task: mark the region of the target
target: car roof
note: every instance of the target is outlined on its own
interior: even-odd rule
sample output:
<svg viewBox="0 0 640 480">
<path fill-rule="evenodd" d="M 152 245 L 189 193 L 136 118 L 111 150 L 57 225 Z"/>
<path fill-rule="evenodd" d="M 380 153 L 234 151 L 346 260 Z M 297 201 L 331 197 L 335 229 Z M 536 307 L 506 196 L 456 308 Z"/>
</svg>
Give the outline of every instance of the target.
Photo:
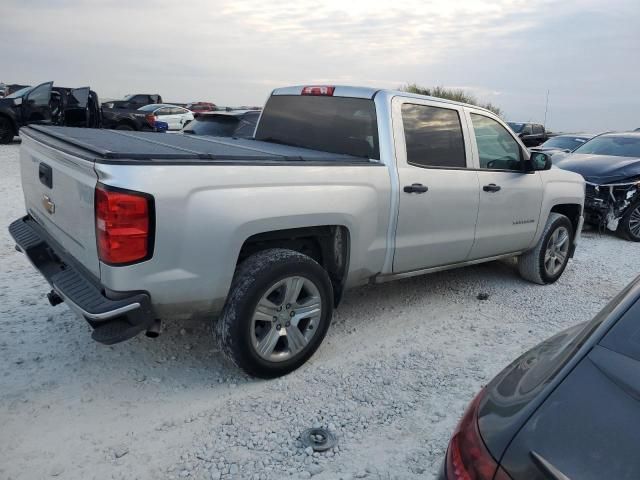
<svg viewBox="0 0 640 480">
<path fill-rule="evenodd" d="M 614 137 L 619 137 L 636 138 L 640 138 L 640 132 L 638 131 L 635 131 L 631 132 L 610 132 L 604 133 L 599 136 Z"/>
<path fill-rule="evenodd" d="M 354 98 L 373 99 L 378 93 L 385 93 L 388 97 L 399 96 L 420 99 L 427 99 L 436 102 L 468 107 L 485 111 L 494 115 L 493 113 L 486 109 L 478 106 L 446 99 L 417 94 L 391 89 L 385 89 L 370 87 L 354 86 L 338 85 L 330 84 L 314 84 L 290 86 L 275 89 L 271 92 L 273 96 L 282 95 L 301 95 L 304 87 L 311 86 L 330 86 L 334 87 L 333 97 L 349 97 Z"/>
</svg>

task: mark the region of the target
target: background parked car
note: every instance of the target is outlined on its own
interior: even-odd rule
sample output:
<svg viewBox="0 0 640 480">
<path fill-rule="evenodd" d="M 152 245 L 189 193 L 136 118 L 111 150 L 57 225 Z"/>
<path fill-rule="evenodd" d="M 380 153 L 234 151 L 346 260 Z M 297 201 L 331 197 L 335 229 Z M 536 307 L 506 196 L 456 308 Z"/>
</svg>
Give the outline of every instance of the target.
<svg viewBox="0 0 640 480">
<path fill-rule="evenodd" d="M 185 109 L 186 108 L 194 113 L 214 111 L 218 108 L 214 103 L 206 102 L 193 102 L 185 105 Z"/>
<path fill-rule="evenodd" d="M 195 119 L 182 129 L 182 133 L 189 134 L 225 137 L 253 138 L 255 128 L 261 112 L 259 111 L 241 111 L 221 112 L 209 112 L 196 114 Z"/>
<path fill-rule="evenodd" d="M 536 151 L 543 152 L 551 156 L 555 155 L 557 153 L 562 152 L 567 153 L 571 152 L 595 136 L 592 134 L 562 134 L 550 138 L 539 146 L 530 148 L 531 151 Z"/>
<path fill-rule="evenodd" d="M 585 211 L 585 222 L 615 231 L 630 240 L 640 242 L 640 132 L 602 134 L 595 137 L 564 157 L 554 162 L 558 167 L 579 173 L 585 178 L 586 184 Z"/>
<path fill-rule="evenodd" d="M 143 106 L 151 104 L 162 104 L 163 102 L 162 97 L 158 94 L 129 94 L 124 97 L 123 100 L 117 100 L 106 102 L 102 105 L 105 108 L 132 109 L 137 109 Z"/>
<path fill-rule="evenodd" d="M 99 128 L 101 126 L 102 118 L 97 94 L 88 87 L 74 88 L 54 87 L 52 82 L 46 82 L 34 87 L 25 87 L 16 91 L 0 100 L 0 143 L 9 143 L 17 135 L 20 127 L 36 123 L 52 125 Z"/>
<path fill-rule="evenodd" d="M 535 147 L 545 142 L 549 137 L 543 125 L 534 123 L 508 122 L 508 124 L 512 130 L 516 133 L 527 147 Z"/>
<path fill-rule="evenodd" d="M 640 402 L 640 276 L 589 322 L 577 325 L 545 341 L 520 357 L 493 379 L 470 404 L 450 441 L 441 478 L 491 480 L 606 479 L 636 479 L 640 470 L 640 458 L 637 454 L 637 446 L 640 442 Z"/>
<path fill-rule="evenodd" d="M 167 122 L 169 130 L 180 130 L 186 125 L 193 121 L 194 117 L 193 113 L 187 109 L 179 106 L 166 104 L 151 104 L 138 109 L 138 112 L 143 112 L 154 115 L 158 121 Z"/>
</svg>

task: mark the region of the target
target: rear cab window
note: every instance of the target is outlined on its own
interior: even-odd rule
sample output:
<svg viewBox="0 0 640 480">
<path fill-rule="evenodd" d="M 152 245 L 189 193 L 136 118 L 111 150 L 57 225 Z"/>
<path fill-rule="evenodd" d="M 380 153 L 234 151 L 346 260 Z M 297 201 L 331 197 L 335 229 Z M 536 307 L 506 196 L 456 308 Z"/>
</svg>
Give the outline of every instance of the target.
<svg viewBox="0 0 640 480">
<path fill-rule="evenodd" d="M 343 97 L 304 95 L 272 95 L 266 103 L 254 139 L 339 154 L 344 154 L 378 160 L 380 159 L 377 121 L 375 105 L 373 99 Z"/>
</svg>

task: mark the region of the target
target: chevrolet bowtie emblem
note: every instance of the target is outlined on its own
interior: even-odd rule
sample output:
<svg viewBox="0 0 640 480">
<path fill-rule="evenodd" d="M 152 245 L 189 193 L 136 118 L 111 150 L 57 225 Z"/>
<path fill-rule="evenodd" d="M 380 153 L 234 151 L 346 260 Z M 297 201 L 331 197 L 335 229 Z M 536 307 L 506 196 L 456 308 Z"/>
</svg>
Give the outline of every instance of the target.
<svg viewBox="0 0 640 480">
<path fill-rule="evenodd" d="M 42 202 L 42 204 L 46 211 L 50 214 L 54 214 L 55 212 L 55 205 L 53 201 L 46 195 L 43 195 Z"/>
</svg>

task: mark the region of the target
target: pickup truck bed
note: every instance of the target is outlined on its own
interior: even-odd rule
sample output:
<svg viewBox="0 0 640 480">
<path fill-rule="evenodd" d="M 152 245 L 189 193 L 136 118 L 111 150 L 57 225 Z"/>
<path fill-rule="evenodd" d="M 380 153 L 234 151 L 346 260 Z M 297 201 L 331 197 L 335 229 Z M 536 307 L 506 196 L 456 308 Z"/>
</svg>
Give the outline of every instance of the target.
<svg viewBox="0 0 640 480">
<path fill-rule="evenodd" d="M 278 164 L 296 162 L 323 162 L 357 164 L 371 163 L 369 159 L 346 155 L 342 155 L 261 141 L 231 138 L 197 137 L 177 134 L 161 135 L 151 132 L 118 131 L 33 125 L 22 130 L 38 142 L 81 158 L 99 163 L 113 163 L 117 164 L 144 163 L 162 164 L 168 161 L 181 163 L 222 162 L 226 164 L 240 162 L 264 162 Z"/>
</svg>

